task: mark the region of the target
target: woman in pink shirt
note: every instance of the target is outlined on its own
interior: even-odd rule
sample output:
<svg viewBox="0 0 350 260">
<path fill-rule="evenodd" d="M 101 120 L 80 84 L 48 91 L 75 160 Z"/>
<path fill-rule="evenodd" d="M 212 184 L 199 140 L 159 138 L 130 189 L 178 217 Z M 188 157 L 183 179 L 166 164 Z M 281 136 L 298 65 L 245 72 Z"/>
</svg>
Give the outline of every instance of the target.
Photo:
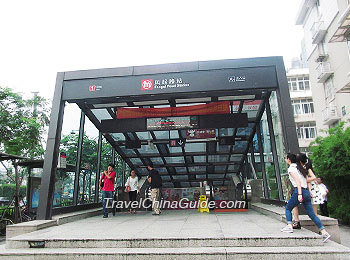
<svg viewBox="0 0 350 260">
<path fill-rule="evenodd" d="M 114 181 L 116 176 L 116 172 L 114 170 L 115 167 L 114 164 L 109 164 L 108 167 L 107 171 L 104 171 L 101 177 L 99 182 L 99 186 L 102 191 L 102 195 L 103 213 L 103 218 L 108 218 L 107 202 L 112 203 L 114 187 Z M 101 181 L 104 180 L 104 184 L 102 188 L 101 186 Z M 108 204 L 111 205 L 113 204 Z"/>
</svg>

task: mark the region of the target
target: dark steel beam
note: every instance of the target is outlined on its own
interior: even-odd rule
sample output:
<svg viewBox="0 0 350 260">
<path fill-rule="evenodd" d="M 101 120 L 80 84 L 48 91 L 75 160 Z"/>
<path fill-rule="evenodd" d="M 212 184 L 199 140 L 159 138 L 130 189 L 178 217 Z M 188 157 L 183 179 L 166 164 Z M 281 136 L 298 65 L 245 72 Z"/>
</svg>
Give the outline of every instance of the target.
<svg viewBox="0 0 350 260">
<path fill-rule="evenodd" d="M 80 173 L 81 165 L 81 161 L 83 150 L 83 140 L 84 136 L 85 120 L 85 114 L 82 110 L 81 112 L 81 115 L 79 131 L 78 146 L 76 166 L 74 183 L 73 200 L 73 205 L 77 205 L 78 203 L 78 199 L 80 187 L 79 186 Z"/>
<path fill-rule="evenodd" d="M 57 165 L 59 153 L 59 149 L 61 137 L 65 103 L 62 99 L 63 91 L 63 87 L 64 73 L 58 73 L 57 75 L 54 95 L 50 119 L 49 129 L 47 142 L 46 146 L 45 157 L 43 168 L 43 173 L 41 182 L 41 186 L 39 199 L 39 203 L 37 213 L 37 220 L 50 220 L 52 217 L 53 197 L 54 193 L 55 180 L 57 169 Z"/>
<path fill-rule="evenodd" d="M 264 197 L 267 199 L 271 198 L 270 197 L 269 190 L 269 186 L 268 182 L 267 177 L 265 166 L 264 157 L 264 150 L 262 142 L 260 124 L 258 124 L 257 127 L 257 134 L 259 150 L 260 160 L 262 172 L 263 181 L 264 189 Z"/>
<path fill-rule="evenodd" d="M 96 173 L 95 188 L 94 201 L 96 204 L 99 200 L 99 182 L 101 170 L 101 163 L 102 145 L 102 136 L 101 132 L 99 132 L 98 143 L 97 164 L 97 169 Z M 114 150 L 112 147 L 112 151 Z"/>
</svg>

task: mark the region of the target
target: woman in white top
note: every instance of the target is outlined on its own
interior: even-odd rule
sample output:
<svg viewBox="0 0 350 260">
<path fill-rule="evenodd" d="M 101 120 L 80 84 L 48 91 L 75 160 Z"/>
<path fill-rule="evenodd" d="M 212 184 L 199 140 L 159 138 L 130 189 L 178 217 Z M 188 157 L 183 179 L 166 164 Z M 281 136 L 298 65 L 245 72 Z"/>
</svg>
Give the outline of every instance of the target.
<svg viewBox="0 0 350 260">
<path fill-rule="evenodd" d="M 135 170 L 131 170 L 130 175 L 127 180 L 125 184 L 126 190 L 129 190 L 129 196 L 130 206 L 133 201 L 136 201 L 137 193 L 138 193 L 140 189 L 139 187 L 138 178 L 135 173 Z M 132 213 L 136 214 L 136 209 L 131 209 L 130 207 L 130 213 Z"/>
<path fill-rule="evenodd" d="M 300 203 L 302 203 L 308 215 L 315 224 L 316 224 L 320 231 L 323 238 L 323 242 L 326 242 L 331 236 L 326 232 L 325 228 L 318 217 L 314 214 L 313 208 L 311 204 L 311 196 L 309 191 L 307 182 L 306 178 L 307 176 L 307 172 L 305 168 L 303 168 L 299 161 L 297 162 L 295 155 L 288 153 L 285 159 L 286 162 L 289 166 L 288 170 L 289 178 L 294 188 L 292 195 L 288 202 L 286 206 L 286 212 L 287 226 L 280 231 L 288 233 L 293 233 L 292 218 L 292 209 Z"/>
<path fill-rule="evenodd" d="M 296 160 L 301 162 L 300 163 L 302 167 L 303 166 L 307 171 L 307 178 L 308 188 L 310 192 L 312 198 L 311 201 L 313 208 L 315 214 L 318 215 L 317 210 L 317 205 L 322 204 L 324 199 L 319 189 L 319 187 L 316 180 L 317 179 L 315 175 L 314 174 L 311 160 L 307 158 L 306 154 L 302 153 L 300 153 L 296 155 Z M 301 224 L 300 224 L 298 207 L 293 208 L 293 215 L 294 219 L 293 228 L 296 229 L 301 229 Z"/>
</svg>

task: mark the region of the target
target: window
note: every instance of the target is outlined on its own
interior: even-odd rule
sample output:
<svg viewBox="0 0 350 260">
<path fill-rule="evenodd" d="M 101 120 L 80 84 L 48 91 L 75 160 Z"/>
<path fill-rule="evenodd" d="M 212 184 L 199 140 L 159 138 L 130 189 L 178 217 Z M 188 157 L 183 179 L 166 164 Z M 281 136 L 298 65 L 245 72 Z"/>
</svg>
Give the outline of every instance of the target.
<svg viewBox="0 0 350 260">
<path fill-rule="evenodd" d="M 298 99 L 296 100 L 292 100 L 293 109 L 294 113 L 294 115 L 305 114 L 309 114 L 314 113 L 313 99 Z"/>
<path fill-rule="evenodd" d="M 335 97 L 334 90 L 333 79 L 331 76 L 325 83 L 324 87 L 325 89 L 325 95 L 327 103 L 330 103 Z"/>
<path fill-rule="evenodd" d="M 316 125 L 315 122 L 309 122 L 311 123 L 306 123 L 298 124 L 297 127 L 297 135 L 299 139 L 312 139 L 316 138 L 317 133 L 316 129 Z"/>
<path fill-rule="evenodd" d="M 288 84 L 290 92 L 301 91 L 310 90 L 309 77 L 299 77 L 297 78 L 288 78 Z"/>
</svg>

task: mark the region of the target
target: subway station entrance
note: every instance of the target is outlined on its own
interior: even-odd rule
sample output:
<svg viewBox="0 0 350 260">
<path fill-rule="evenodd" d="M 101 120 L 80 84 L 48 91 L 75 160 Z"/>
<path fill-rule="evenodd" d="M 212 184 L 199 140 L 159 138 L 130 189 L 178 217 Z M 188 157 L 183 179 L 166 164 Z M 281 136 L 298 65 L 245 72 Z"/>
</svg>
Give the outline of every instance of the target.
<svg viewBox="0 0 350 260">
<path fill-rule="evenodd" d="M 98 181 L 101 171 L 105 170 L 104 165 L 116 160 L 116 154 L 122 162 L 120 171 L 124 174 L 121 183 L 125 181 L 125 169 L 134 169 L 142 180 L 148 175 L 147 165 L 152 164 L 162 177 L 164 188 L 191 188 L 207 186 L 213 194 L 222 187 L 234 186 L 246 190 L 250 180 L 262 179 L 262 196 L 269 199 L 284 200 L 282 180 L 281 176 L 286 173 L 284 160 L 285 152 L 298 152 L 298 143 L 284 66 L 282 57 L 210 61 L 92 70 L 57 73 L 57 78 L 40 190 L 38 213 L 38 219 L 51 219 L 54 208 L 53 203 L 57 178 L 57 168 L 62 138 L 62 128 L 65 120 L 72 121 L 68 107 L 73 104 L 80 109 L 79 127 L 76 131 L 76 145 L 75 172 L 72 172 L 72 204 L 55 210 L 63 212 L 67 208 L 78 210 L 95 206 L 100 202 L 100 193 L 98 189 Z M 84 164 L 84 140 L 85 136 L 84 127 L 87 121 L 97 130 L 96 163 L 94 167 Z M 89 175 L 89 203 L 79 203 L 79 181 L 82 173 Z M 110 162 L 102 157 L 104 142 L 111 148 Z"/>
</svg>

